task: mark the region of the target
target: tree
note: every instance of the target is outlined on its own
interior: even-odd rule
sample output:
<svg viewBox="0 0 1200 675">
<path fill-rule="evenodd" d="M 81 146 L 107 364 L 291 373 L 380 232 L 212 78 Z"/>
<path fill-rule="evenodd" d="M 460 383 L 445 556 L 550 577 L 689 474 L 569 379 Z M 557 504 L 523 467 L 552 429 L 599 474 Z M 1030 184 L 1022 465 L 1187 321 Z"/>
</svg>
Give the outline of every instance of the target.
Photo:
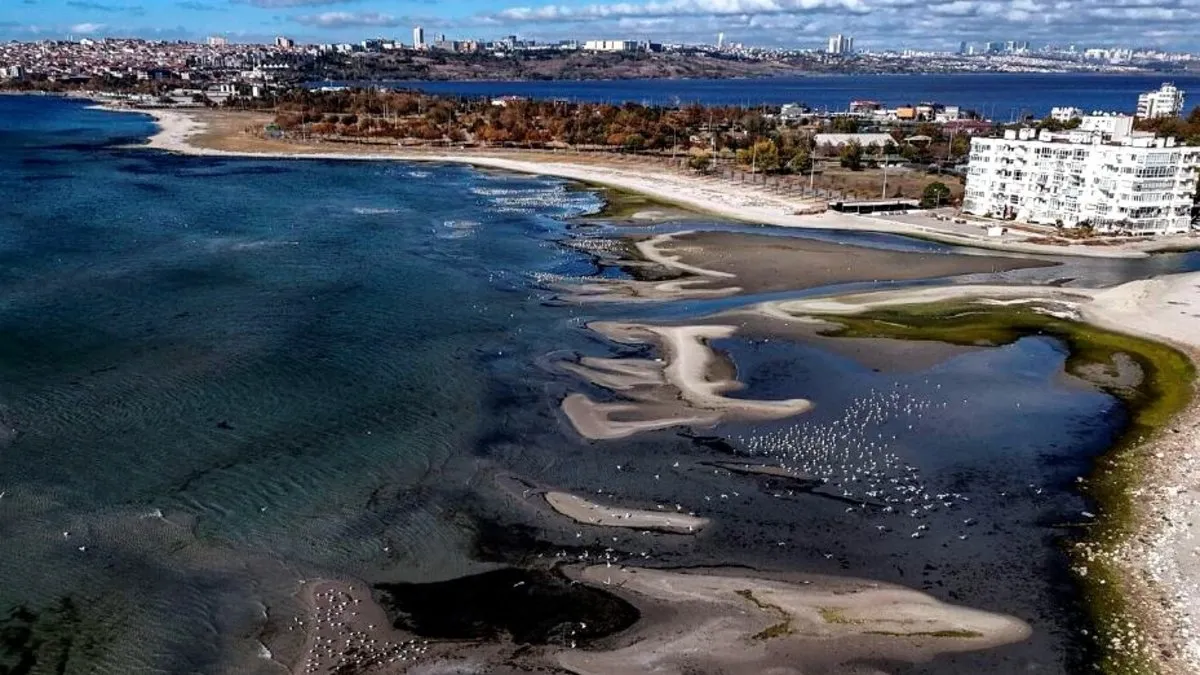
<svg viewBox="0 0 1200 675">
<path fill-rule="evenodd" d="M 968 135 L 962 134 L 958 134 L 953 137 L 950 148 L 950 152 L 953 157 L 966 157 L 970 152 L 971 141 Z"/>
<path fill-rule="evenodd" d="M 772 140 L 764 140 L 756 143 L 750 148 L 737 151 L 737 157 L 738 163 L 743 166 L 752 167 L 756 170 L 767 172 L 778 170 L 781 165 L 778 148 Z"/>
<path fill-rule="evenodd" d="M 813 160 L 812 154 L 806 147 L 797 147 L 791 158 L 787 164 L 787 168 L 794 172 L 799 173 L 807 172 L 811 169 Z"/>
<path fill-rule="evenodd" d="M 939 206 L 948 201 L 951 195 L 951 190 L 947 185 L 941 182 L 933 182 L 925 187 L 921 199 L 921 206 L 925 208 L 934 208 Z"/>
<path fill-rule="evenodd" d="M 689 168 L 701 174 L 707 174 L 711 169 L 713 159 L 711 153 L 706 151 L 699 154 L 694 155 L 689 158 L 688 163 Z"/>
<path fill-rule="evenodd" d="M 841 117 L 833 119 L 832 130 L 836 133 L 857 133 L 859 129 L 859 121 L 851 117 Z"/>
<path fill-rule="evenodd" d="M 861 170 L 863 166 L 863 147 L 856 141 L 852 141 L 841 148 L 839 155 L 840 162 L 842 167 L 855 171 Z"/>
</svg>

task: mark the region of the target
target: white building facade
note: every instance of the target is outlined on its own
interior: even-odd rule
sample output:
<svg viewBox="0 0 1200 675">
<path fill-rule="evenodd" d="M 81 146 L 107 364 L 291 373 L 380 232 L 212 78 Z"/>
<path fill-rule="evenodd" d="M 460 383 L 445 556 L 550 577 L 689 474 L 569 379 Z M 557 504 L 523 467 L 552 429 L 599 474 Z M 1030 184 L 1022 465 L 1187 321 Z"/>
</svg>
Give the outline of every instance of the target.
<svg viewBox="0 0 1200 675">
<path fill-rule="evenodd" d="M 584 45 L 584 51 L 601 52 L 632 52 L 637 51 L 638 45 L 637 41 L 625 40 L 587 40 Z"/>
<path fill-rule="evenodd" d="M 1165 83 L 1157 90 L 1141 94 L 1138 99 L 1137 117 L 1147 119 L 1178 116 L 1182 114 L 1184 106 L 1184 92 L 1178 89 L 1174 84 Z"/>
<path fill-rule="evenodd" d="M 1070 227 L 1090 225 L 1098 231 L 1144 234 L 1165 234 L 1185 232 L 1191 228 L 1200 159 L 1200 147 L 1179 146 L 1174 139 L 1132 135 L 1113 137 L 1100 132 L 1078 130 L 1063 134 L 1026 129 L 1006 131 L 1003 138 L 973 138 L 963 210 L 976 215 L 1032 223 Z"/>
<path fill-rule="evenodd" d="M 826 50 L 828 54 L 841 55 L 852 53 L 854 40 L 852 37 L 845 36 L 841 34 L 837 34 L 829 37 Z"/>
<path fill-rule="evenodd" d="M 1084 111 L 1076 107 L 1056 107 L 1052 108 L 1050 117 L 1054 120 L 1062 123 L 1066 123 L 1084 116 Z"/>
</svg>

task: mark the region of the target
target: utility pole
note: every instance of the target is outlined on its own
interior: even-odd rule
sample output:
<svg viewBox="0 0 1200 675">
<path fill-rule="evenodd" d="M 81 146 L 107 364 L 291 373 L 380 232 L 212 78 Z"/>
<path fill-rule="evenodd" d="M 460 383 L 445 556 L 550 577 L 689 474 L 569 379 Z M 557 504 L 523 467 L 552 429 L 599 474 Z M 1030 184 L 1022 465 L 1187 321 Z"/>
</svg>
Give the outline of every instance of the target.
<svg viewBox="0 0 1200 675">
<path fill-rule="evenodd" d="M 882 199 L 887 200 L 887 162 L 886 157 L 881 146 L 881 151 L 883 175 Z"/>
</svg>

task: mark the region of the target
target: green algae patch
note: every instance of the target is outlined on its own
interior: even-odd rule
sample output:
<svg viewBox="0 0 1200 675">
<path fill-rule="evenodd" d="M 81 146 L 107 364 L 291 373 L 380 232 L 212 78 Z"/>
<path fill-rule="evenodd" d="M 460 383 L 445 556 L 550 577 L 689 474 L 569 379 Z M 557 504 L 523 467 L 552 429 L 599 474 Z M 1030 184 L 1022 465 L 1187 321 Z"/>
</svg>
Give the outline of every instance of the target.
<svg viewBox="0 0 1200 675">
<path fill-rule="evenodd" d="M 863 622 L 849 619 L 845 616 L 842 610 L 836 608 L 820 607 L 817 611 L 826 624 L 858 624 Z"/>
<path fill-rule="evenodd" d="M 1124 402 L 1129 416 L 1127 427 L 1112 448 L 1099 458 L 1083 489 L 1096 503 L 1101 516 L 1088 526 L 1084 540 L 1073 542 L 1069 553 L 1097 632 L 1098 671 L 1110 675 L 1151 675 L 1160 672 L 1136 636 L 1127 598 L 1122 593 L 1122 578 L 1113 560 L 1118 546 L 1135 533 L 1137 514 L 1133 492 L 1141 485 L 1149 452 L 1145 445 L 1191 402 L 1196 368 L 1187 356 L 1166 344 L 1041 313 L 1028 306 L 987 307 L 969 303 L 951 302 L 922 304 L 871 311 L 852 316 L 812 315 L 835 325 L 822 333 L 828 336 L 938 341 L 957 345 L 1001 346 L 1023 337 L 1041 335 L 1057 339 L 1067 347 L 1066 371 L 1091 383 Z M 1135 364 L 1141 376 L 1134 384 L 1107 375 L 1123 361 Z"/>
<path fill-rule="evenodd" d="M 738 595 L 748 600 L 760 609 L 778 613 L 784 620 L 768 627 L 750 637 L 754 640 L 765 640 L 788 635 L 793 633 L 791 625 L 791 615 L 777 605 L 765 602 L 754 596 L 751 590 L 747 589 L 734 591 Z"/>
<path fill-rule="evenodd" d="M 702 215 L 704 212 L 694 207 L 627 189 L 600 184 L 595 185 L 584 185 L 579 188 L 597 193 L 604 200 L 604 205 L 599 212 L 592 214 L 587 218 L 599 220 L 612 220 L 625 221 L 643 219 L 649 222 L 676 219 L 692 215 Z"/>
</svg>

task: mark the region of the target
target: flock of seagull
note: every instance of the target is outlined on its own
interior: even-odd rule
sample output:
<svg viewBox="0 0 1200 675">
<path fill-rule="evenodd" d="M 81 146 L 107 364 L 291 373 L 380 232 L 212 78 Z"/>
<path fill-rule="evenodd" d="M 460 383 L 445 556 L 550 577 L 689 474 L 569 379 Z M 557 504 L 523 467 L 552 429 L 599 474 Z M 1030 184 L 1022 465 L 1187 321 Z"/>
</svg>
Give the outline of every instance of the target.
<svg viewBox="0 0 1200 675">
<path fill-rule="evenodd" d="M 314 611 L 310 614 L 311 627 L 303 618 L 295 617 L 289 630 L 308 631 L 313 643 L 302 668 L 305 674 L 366 672 L 369 668 L 415 661 L 429 650 L 428 640 L 387 641 L 372 638 L 376 625 L 367 625 L 363 631 L 360 621 L 356 620 L 361 600 L 342 590 L 333 588 L 314 594 Z"/>
<path fill-rule="evenodd" d="M 968 496 L 952 491 L 938 492 L 929 487 L 918 468 L 904 460 L 895 448 L 896 442 L 905 431 L 912 431 L 932 408 L 949 405 L 914 396 L 908 384 L 897 383 L 889 390 L 871 390 L 867 395 L 854 399 L 837 419 L 827 422 L 804 422 L 775 431 L 748 435 L 736 439 L 742 449 L 756 459 L 772 462 L 798 478 L 820 481 L 823 485 L 817 490 L 851 503 L 846 512 L 857 511 L 881 517 L 891 516 L 904 517 L 914 521 L 909 538 L 923 538 L 930 529 L 929 517 L 936 512 L 953 508 L 971 500 Z M 890 521 L 869 523 L 881 533 L 908 531 L 906 527 Z M 975 525 L 975 519 L 964 518 L 961 525 L 968 527 Z M 958 539 L 968 539 L 966 532 L 959 532 Z"/>
</svg>

